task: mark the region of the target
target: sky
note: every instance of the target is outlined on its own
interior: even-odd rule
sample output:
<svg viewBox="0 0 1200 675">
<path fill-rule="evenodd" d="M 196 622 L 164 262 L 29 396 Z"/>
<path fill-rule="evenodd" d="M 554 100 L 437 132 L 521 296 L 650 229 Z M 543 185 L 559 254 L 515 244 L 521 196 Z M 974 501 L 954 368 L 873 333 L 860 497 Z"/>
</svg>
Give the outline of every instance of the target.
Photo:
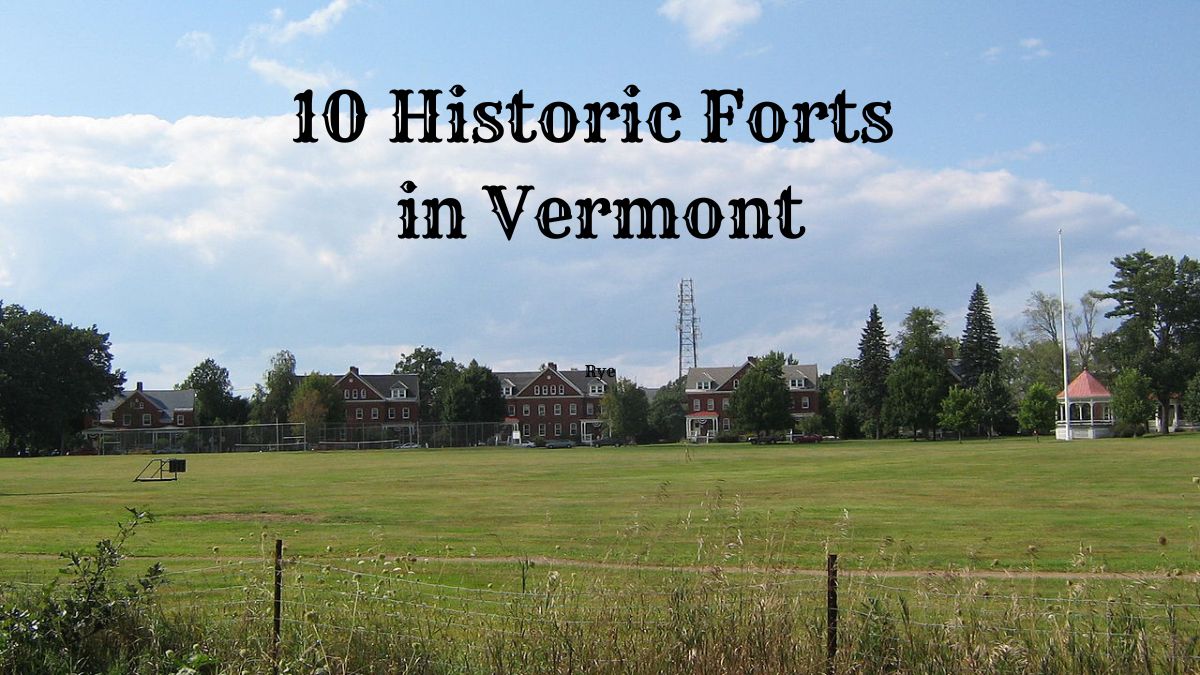
<svg viewBox="0 0 1200 675">
<path fill-rule="evenodd" d="M 821 3 L 781 0 L 673 0 L 646 2 L 436 3 L 320 0 L 296 3 L 20 3 L 0 9 L 0 37 L 9 59 L 0 76 L 0 299 L 109 333 L 116 366 L 149 388 L 171 388 L 209 356 L 230 370 L 236 391 L 247 396 L 280 348 L 294 352 L 301 372 L 389 372 L 400 356 L 423 344 L 503 370 L 600 365 L 654 387 L 676 376 L 675 300 L 680 278 L 694 279 L 701 365 L 735 365 L 747 356 L 779 349 L 823 370 L 854 354 L 870 307 L 877 303 L 891 335 L 914 305 L 942 310 L 948 334 L 958 336 L 974 284 L 985 288 L 1002 338 L 1008 340 L 1032 291 L 1058 293 L 1058 231 L 1062 229 L 1068 299 L 1112 282 L 1112 258 L 1141 249 L 1177 256 L 1200 254 L 1200 133 L 1193 117 L 1200 108 L 1200 3 L 1168 2 L 1132 7 L 1117 3 Z M 644 109 L 663 100 L 680 106 L 680 141 L 621 144 L 619 123 L 605 126 L 611 142 L 456 144 L 393 144 L 392 89 L 465 88 L 464 102 L 507 100 L 520 90 L 539 112 L 548 103 L 626 102 L 630 83 Z M 542 237 L 531 217 L 544 198 L 670 197 L 681 210 L 694 198 L 776 197 L 788 186 L 804 202 L 793 211 L 803 238 L 733 239 L 615 240 L 612 220 L 599 219 L 596 240 Z M 757 102 L 831 101 L 841 91 L 857 104 L 888 100 L 893 136 L 883 144 L 840 143 L 822 122 L 813 143 L 758 143 L 745 132 L 744 115 Z M 295 95 L 312 88 L 318 108 L 339 88 L 359 92 L 369 112 L 360 139 L 335 144 L 317 122 L 317 144 L 298 144 Z M 399 240 L 401 183 L 416 183 L 412 198 L 456 198 L 463 204 L 465 240 Z M 704 143 L 704 89 L 742 88 L 746 101 L 725 144 Z M 512 240 L 504 238 L 483 185 L 535 186 Z"/>
</svg>

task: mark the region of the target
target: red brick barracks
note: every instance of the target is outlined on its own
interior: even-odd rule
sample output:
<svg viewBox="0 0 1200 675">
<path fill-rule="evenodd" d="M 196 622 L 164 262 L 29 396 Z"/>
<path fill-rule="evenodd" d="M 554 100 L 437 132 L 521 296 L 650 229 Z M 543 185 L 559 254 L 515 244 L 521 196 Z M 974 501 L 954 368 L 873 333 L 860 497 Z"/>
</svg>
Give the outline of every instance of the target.
<svg viewBox="0 0 1200 675">
<path fill-rule="evenodd" d="M 549 439 L 578 439 L 584 443 L 600 436 L 601 401 L 608 387 L 615 383 L 615 372 L 610 370 L 590 374 L 584 370 L 559 370 L 556 364 L 551 362 L 538 371 L 510 372 L 495 372 L 501 384 L 507 407 L 505 421 L 514 426 L 514 440 L 528 441 L 538 437 Z"/>
<path fill-rule="evenodd" d="M 693 442 L 702 439 L 712 440 L 722 433 L 732 433 L 736 426 L 731 410 L 731 398 L 741 379 L 758 358 L 749 357 L 744 365 L 731 367 L 701 367 L 689 369 L 685 385 L 687 402 L 686 425 L 686 437 Z M 819 413 L 819 400 L 816 384 L 818 375 L 816 364 L 802 365 L 784 365 L 783 376 L 787 383 L 792 403 L 791 407 L 792 417 L 797 420 Z"/>
<path fill-rule="evenodd" d="M 615 384 L 616 374 L 612 369 L 561 370 L 552 362 L 535 371 L 496 372 L 506 403 L 505 423 L 512 426 L 512 441 L 528 441 L 536 438 L 590 441 L 602 437 L 602 400 L 609 387 Z M 407 431 L 414 438 L 420 423 L 420 383 L 417 374 L 362 374 L 353 366 L 334 385 L 343 398 L 347 427 L 388 427 Z M 730 409 L 732 392 L 756 358 L 751 357 L 742 366 L 690 368 L 686 380 L 686 435 L 690 441 L 711 440 L 736 428 Z M 144 390 L 139 382 L 136 391 L 127 391 L 100 407 L 94 429 L 151 429 L 165 431 L 194 426 L 195 391 Z M 800 419 L 818 413 L 817 365 L 784 365 L 783 374 L 791 394 L 793 418 Z"/>
</svg>

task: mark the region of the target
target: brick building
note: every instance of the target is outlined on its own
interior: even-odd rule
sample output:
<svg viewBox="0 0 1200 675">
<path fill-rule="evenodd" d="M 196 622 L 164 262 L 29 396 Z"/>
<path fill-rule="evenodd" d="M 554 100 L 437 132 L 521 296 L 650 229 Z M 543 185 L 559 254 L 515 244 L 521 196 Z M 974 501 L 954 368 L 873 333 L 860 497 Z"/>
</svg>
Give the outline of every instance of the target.
<svg viewBox="0 0 1200 675">
<path fill-rule="evenodd" d="M 145 390 L 142 382 L 137 382 L 135 390 L 127 390 L 101 405 L 94 420 L 94 427 L 119 430 L 130 429 L 155 429 L 191 427 L 195 425 L 195 414 L 194 410 L 196 394 L 195 390 Z"/>
<path fill-rule="evenodd" d="M 506 422 L 514 426 L 513 440 L 531 440 L 537 437 L 548 439 L 571 439 L 586 442 L 602 436 L 601 401 L 608 387 L 615 384 L 615 378 L 604 376 L 588 376 L 587 371 L 575 369 L 561 370 L 552 361 L 538 371 L 512 372 L 496 372 L 506 403 Z"/>
<path fill-rule="evenodd" d="M 346 426 L 378 426 L 405 429 L 414 434 L 420 421 L 420 397 L 419 376 L 415 374 L 388 374 L 384 375 L 360 374 L 359 369 L 353 366 L 346 373 L 336 380 L 335 387 L 343 397 L 345 420 Z"/>
<path fill-rule="evenodd" d="M 731 408 L 731 398 L 741 379 L 756 361 L 757 357 L 749 357 L 743 365 L 728 367 L 698 367 L 689 369 L 685 386 L 686 406 L 686 433 L 689 440 L 714 439 L 720 434 L 733 433 L 737 426 Z M 786 383 L 791 397 L 791 416 L 797 420 L 817 414 L 819 410 L 819 400 L 817 388 L 818 373 L 816 364 L 784 365 L 782 376 Z"/>
</svg>

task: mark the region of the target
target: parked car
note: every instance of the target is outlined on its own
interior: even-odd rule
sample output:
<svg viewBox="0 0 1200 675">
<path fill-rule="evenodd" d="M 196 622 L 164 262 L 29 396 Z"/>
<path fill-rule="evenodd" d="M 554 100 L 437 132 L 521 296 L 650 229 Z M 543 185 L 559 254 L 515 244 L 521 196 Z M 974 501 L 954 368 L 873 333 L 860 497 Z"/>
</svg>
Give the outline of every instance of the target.
<svg viewBox="0 0 1200 675">
<path fill-rule="evenodd" d="M 772 444 L 786 442 L 786 437 L 775 435 L 752 435 L 747 440 L 752 444 Z"/>
<path fill-rule="evenodd" d="M 568 439 L 555 439 L 546 441 L 545 447 L 549 449 L 570 448 L 574 447 L 574 442 Z"/>
<path fill-rule="evenodd" d="M 819 434 L 794 434 L 792 437 L 792 443 L 820 443 L 824 438 Z"/>
<path fill-rule="evenodd" d="M 595 439 L 590 443 L 594 447 L 617 446 L 624 445 L 623 441 L 617 438 L 609 437 L 604 438 Z"/>
</svg>

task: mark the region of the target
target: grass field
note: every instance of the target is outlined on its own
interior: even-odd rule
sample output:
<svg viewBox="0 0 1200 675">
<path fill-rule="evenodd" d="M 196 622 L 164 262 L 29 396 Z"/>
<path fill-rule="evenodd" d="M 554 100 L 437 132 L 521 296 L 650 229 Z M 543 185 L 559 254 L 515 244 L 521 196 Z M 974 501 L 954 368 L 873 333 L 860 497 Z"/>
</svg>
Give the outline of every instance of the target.
<svg viewBox="0 0 1200 675">
<path fill-rule="evenodd" d="M 87 546 L 110 533 L 127 506 L 150 510 L 159 520 L 139 533 L 132 550 L 139 556 L 172 560 L 261 555 L 261 537 L 284 537 L 291 555 L 338 557 L 368 550 L 393 555 L 494 558 L 545 557 L 624 564 L 822 567 L 826 549 L 840 553 L 848 567 L 911 569 L 984 568 L 1054 570 L 1103 569 L 1114 571 L 1197 570 L 1200 559 L 1200 489 L 1191 478 L 1200 474 L 1200 434 L 1171 437 L 1064 443 L 1026 439 L 964 442 L 844 442 L 790 446 L 725 445 L 553 450 L 494 449 L 188 455 L 188 471 L 175 483 L 133 483 L 148 456 L 0 459 L 0 570 L 37 569 L 65 549 Z"/>
<path fill-rule="evenodd" d="M 493 449 L 191 455 L 179 482 L 133 483 L 148 456 L 34 458 L 0 460 L 0 605 L 38 607 L 43 627 L 0 613 L 0 671 L 173 673 L 189 663 L 199 672 L 268 672 L 272 663 L 270 548 L 277 537 L 287 541 L 280 663 L 284 672 L 553 673 L 673 673 L 812 672 L 825 669 L 825 580 L 820 573 L 827 551 L 841 555 L 842 646 L 837 655 L 838 671 L 979 673 L 1200 672 L 1200 483 L 1200 434 L 1171 437 L 1062 443 L 1024 439 L 966 442 L 841 442 L 793 446 L 717 445 L 565 450 Z M 158 521 L 138 527 L 119 575 L 129 579 L 156 560 L 169 571 L 153 605 L 121 600 L 126 622 L 56 642 L 37 642 L 63 612 L 45 606 L 40 583 L 55 576 L 64 549 L 91 550 L 128 518 L 127 507 L 149 510 Z M 58 594 L 90 588 L 66 579 Z"/>
</svg>

